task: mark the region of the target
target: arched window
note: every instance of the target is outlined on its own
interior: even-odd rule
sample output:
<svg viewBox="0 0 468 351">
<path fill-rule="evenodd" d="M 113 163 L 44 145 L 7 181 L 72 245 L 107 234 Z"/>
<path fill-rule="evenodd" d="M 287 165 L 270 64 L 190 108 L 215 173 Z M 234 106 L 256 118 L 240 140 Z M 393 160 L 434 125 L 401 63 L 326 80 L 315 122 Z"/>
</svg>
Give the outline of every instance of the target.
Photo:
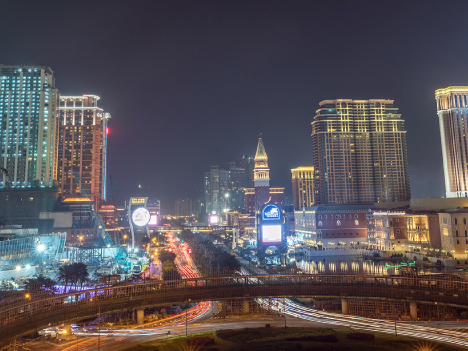
<svg viewBox="0 0 468 351">
<path fill-rule="evenodd" d="M 454 222 L 456 226 L 458 223 L 458 222 L 457 218 L 454 219 L 455 222 Z"/>
<path fill-rule="evenodd" d="M 336 222 L 337 226 L 341 226 L 341 221 L 339 220 Z"/>
<path fill-rule="evenodd" d="M 318 224 L 320 226 L 322 226 L 322 221 L 319 221 Z"/>
<path fill-rule="evenodd" d="M 355 223 L 355 225 L 359 225 L 359 222 L 356 218 Z"/>
<path fill-rule="evenodd" d="M 460 231 L 456 230 L 456 237 L 459 237 L 459 232 Z"/>
<path fill-rule="evenodd" d="M 468 237 L 468 232 L 465 228 L 465 237 Z"/>
<path fill-rule="evenodd" d="M 466 218 L 463 218 L 463 222 L 465 226 L 467 223 L 467 222 Z"/>
</svg>

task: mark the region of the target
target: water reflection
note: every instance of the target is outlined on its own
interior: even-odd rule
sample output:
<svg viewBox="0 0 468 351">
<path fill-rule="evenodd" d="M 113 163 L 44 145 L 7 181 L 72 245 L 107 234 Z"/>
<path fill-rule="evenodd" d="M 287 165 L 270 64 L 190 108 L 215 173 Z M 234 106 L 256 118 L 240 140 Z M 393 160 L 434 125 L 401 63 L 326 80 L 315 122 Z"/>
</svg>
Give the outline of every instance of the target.
<svg viewBox="0 0 468 351">
<path fill-rule="evenodd" d="M 303 272 L 311 274 L 364 274 L 384 276 L 388 275 L 401 274 L 401 268 L 395 267 L 397 264 L 389 260 L 373 261 L 354 258 L 350 258 L 349 256 L 335 256 L 326 258 L 318 257 L 310 260 L 306 260 L 298 257 L 297 265 Z"/>
</svg>

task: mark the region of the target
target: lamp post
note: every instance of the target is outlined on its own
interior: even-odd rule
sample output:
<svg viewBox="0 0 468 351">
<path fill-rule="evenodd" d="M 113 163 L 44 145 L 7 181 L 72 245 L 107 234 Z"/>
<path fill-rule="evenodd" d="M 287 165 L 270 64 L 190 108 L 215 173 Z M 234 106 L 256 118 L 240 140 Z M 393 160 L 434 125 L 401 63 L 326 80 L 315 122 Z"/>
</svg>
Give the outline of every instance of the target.
<svg viewBox="0 0 468 351">
<path fill-rule="evenodd" d="M 126 239 L 129 237 L 125 234 L 123 237 L 124 241 L 124 246 L 126 243 Z"/>
<path fill-rule="evenodd" d="M 79 239 L 80 243 L 80 247 L 82 244 L 83 236 L 80 236 Z"/>
<path fill-rule="evenodd" d="M 186 338 L 188 334 L 188 314 L 187 316 L 188 309 L 188 305 L 187 303 L 186 310 Z M 192 301 L 190 300 L 192 299 L 188 299 L 188 302 Z"/>
</svg>

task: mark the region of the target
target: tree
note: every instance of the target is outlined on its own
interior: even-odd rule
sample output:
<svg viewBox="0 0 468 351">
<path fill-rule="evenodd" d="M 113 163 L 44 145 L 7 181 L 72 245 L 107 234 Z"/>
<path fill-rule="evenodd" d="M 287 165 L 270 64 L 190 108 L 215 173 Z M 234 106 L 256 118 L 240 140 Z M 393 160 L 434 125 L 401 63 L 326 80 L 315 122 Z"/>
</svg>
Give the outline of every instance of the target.
<svg viewBox="0 0 468 351">
<path fill-rule="evenodd" d="M 25 288 L 32 293 L 36 293 L 41 291 L 54 292 L 55 292 L 56 288 L 55 289 L 56 282 L 53 280 L 41 274 L 38 277 L 29 279 L 25 282 Z"/>
<path fill-rule="evenodd" d="M 164 263 L 165 261 L 169 261 L 174 262 L 175 258 L 176 258 L 176 254 L 172 252 L 170 252 L 166 250 L 161 250 L 158 255 L 160 262 Z"/>
<path fill-rule="evenodd" d="M 58 273 L 58 279 L 65 283 L 65 287 L 64 292 L 66 292 L 67 287 L 70 282 L 72 287 L 74 283 L 76 288 L 78 281 L 81 285 L 88 280 L 89 276 L 86 265 L 82 263 L 71 263 L 73 264 L 65 265 L 60 267 Z"/>
<path fill-rule="evenodd" d="M 169 260 L 167 260 L 162 263 L 163 268 L 163 280 L 180 280 L 181 276 L 173 262 Z"/>
</svg>

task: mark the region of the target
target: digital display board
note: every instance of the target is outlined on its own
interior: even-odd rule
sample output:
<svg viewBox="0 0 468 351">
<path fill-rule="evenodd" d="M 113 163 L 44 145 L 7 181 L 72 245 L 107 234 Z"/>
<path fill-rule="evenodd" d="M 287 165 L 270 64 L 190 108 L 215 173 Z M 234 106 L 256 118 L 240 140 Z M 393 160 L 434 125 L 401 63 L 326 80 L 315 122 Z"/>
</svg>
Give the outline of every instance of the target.
<svg viewBox="0 0 468 351">
<path fill-rule="evenodd" d="M 147 209 L 143 207 L 140 207 L 135 210 L 132 214 L 132 219 L 133 223 L 137 226 L 146 226 L 150 220 L 151 215 Z"/>
<path fill-rule="evenodd" d="M 282 240 L 282 226 L 280 225 L 263 225 L 262 228 L 262 240 L 264 243 L 273 242 L 281 242 Z"/>
<path fill-rule="evenodd" d="M 280 218 L 280 208 L 275 205 L 267 205 L 263 210 L 263 220 L 279 220 Z"/>
<path fill-rule="evenodd" d="M 148 225 L 152 226 L 156 226 L 157 224 L 157 215 L 155 214 L 151 214 L 150 221 L 149 219 Z"/>
<path fill-rule="evenodd" d="M 219 220 L 218 215 L 215 215 L 211 214 L 209 219 L 210 225 L 218 225 Z"/>
</svg>

